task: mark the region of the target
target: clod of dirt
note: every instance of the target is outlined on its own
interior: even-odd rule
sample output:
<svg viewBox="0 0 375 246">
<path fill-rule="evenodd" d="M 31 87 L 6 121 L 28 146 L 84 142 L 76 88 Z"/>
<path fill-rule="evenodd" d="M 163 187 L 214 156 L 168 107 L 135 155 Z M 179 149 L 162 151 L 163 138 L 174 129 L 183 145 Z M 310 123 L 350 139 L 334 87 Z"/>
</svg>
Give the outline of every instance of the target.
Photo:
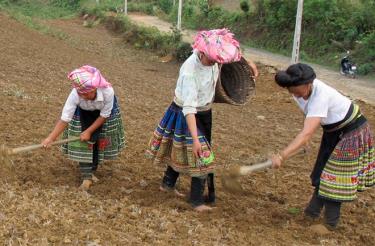
<svg viewBox="0 0 375 246">
<path fill-rule="evenodd" d="M 323 236 L 328 234 L 331 232 L 322 224 L 315 224 L 317 225 L 313 225 L 309 227 L 309 230 L 315 234 L 320 235 L 318 236 Z"/>
</svg>

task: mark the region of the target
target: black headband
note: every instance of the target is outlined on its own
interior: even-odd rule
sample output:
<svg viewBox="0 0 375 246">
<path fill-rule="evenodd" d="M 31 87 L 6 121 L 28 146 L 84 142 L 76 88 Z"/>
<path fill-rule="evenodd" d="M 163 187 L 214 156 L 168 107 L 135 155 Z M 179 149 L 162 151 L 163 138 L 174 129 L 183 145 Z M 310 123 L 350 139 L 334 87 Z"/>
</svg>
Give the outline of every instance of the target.
<svg viewBox="0 0 375 246">
<path fill-rule="evenodd" d="M 275 80 L 279 86 L 284 87 L 298 86 L 301 85 L 306 84 L 314 82 L 313 81 L 316 77 L 316 75 L 314 71 L 309 65 L 301 63 L 290 65 L 286 71 L 279 71 L 275 76 Z"/>
</svg>

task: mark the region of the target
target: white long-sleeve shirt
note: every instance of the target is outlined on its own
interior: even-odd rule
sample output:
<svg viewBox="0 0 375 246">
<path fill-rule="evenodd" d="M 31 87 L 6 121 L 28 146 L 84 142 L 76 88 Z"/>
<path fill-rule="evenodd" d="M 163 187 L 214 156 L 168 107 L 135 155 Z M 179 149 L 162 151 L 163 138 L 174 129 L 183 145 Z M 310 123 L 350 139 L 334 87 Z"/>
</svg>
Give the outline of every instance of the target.
<svg viewBox="0 0 375 246">
<path fill-rule="evenodd" d="M 194 114 L 197 112 L 197 108 L 205 106 L 213 102 L 215 92 L 215 88 L 216 84 L 219 74 L 219 69 L 217 64 L 210 66 L 204 66 L 201 62 L 198 56 L 198 52 L 195 51 L 183 64 L 180 69 L 179 77 L 177 81 L 175 92 L 175 102 L 184 109 L 182 111 L 185 116 L 188 114 Z"/>
<path fill-rule="evenodd" d="M 100 110 L 100 116 L 107 119 L 110 115 L 113 107 L 114 99 L 114 91 L 112 87 L 106 88 L 98 88 L 96 98 L 93 100 L 86 100 L 82 98 L 78 95 L 77 90 L 73 88 L 66 101 L 62 111 L 61 120 L 69 123 L 72 119 L 77 106 L 85 110 L 93 111 L 96 110 Z"/>
</svg>

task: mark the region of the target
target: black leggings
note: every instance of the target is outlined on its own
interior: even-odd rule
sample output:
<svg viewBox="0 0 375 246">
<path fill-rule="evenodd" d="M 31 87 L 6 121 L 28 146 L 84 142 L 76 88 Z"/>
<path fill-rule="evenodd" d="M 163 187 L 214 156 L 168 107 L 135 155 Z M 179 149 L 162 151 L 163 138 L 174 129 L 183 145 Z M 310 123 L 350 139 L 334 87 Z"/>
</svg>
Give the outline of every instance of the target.
<svg viewBox="0 0 375 246">
<path fill-rule="evenodd" d="M 193 206 L 199 206 L 205 203 L 203 202 L 214 203 L 216 198 L 215 194 L 214 175 L 215 174 L 211 173 L 206 176 L 198 177 L 191 177 L 191 192 L 190 201 Z M 196 123 L 198 128 L 205 136 L 210 145 L 211 143 L 212 116 L 212 110 L 203 112 L 199 112 L 195 115 L 196 119 Z M 169 165 L 166 170 L 163 178 L 162 185 L 164 188 L 173 189 L 175 186 L 179 173 L 173 170 Z M 203 195 L 206 181 L 207 181 L 208 191 L 208 195 L 207 199 L 204 199 Z"/>
<path fill-rule="evenodd" d="M 204 202 L 211 203 L 215 202 L 214 174 L 208 174 L 207 176 L 199 177 L 191 177 L 191 191 L 190 200 L 191 204 L 195 207 L 204 204 Z M 162 183 L 162 187 L 168 189 L 174 189 L 177 180 L 180 174 L 174 170 L 169 165 L 165 172 Z M 208 190 L 208 195 L 206 199 L 203 197 L 206 180 L 207 180 Z"/>
<path fill-rule="evenodd" d="M 85 163 L 81 162 L 79 163 L 79 167 L 81 174 L 82 179 L 92 179 L 92 175 L 93 171 L 96 171 L 99 163 L 98 150 L 98 141 L 100 132 L 102 128 L 103 127 L 98 127 L 92 135 L 90 141 L 94 142 L 93 147 L 93 156 L 92 163 Z M 84 131 L 91 126 L 100 115 L 100 111 L 98 110 L 90 111 L 79 108 L 80 119 L 82 130 L 81 128 L 82 133 Z"/>
<path fill-rule="evenodd" d="M 333 227 L 336 227 L 339 221 L 340 216 L 341 202 L 333 201 L 318 197 L 318 189 L 315 189 L 315 190 L 309 203 L 305 210 L 305 214 L 309 216 L 314 218 L 318 218 L 320 215 L 322 209 L 325 208 L 324 215 L 325 220 L 327 224 Z"/>
</svg>

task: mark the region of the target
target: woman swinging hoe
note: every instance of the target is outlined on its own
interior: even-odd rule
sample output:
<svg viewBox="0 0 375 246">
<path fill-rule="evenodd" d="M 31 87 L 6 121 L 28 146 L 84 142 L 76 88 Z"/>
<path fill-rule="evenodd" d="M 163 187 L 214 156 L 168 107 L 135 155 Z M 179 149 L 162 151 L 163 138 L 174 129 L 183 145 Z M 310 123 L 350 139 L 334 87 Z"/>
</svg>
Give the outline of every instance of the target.
<svg viewBox="0 0 375 246">
<path fill-rule="evenodd" d="M 311 180 L 315 190 L 309 203 L 305 210 L 307 217 L 318 218 L 323 208 L 325 208 L 324 214 L 326 226 L 331 229 L 335 228 L 339 222 L 341 203 L 355 200 L 358 191 L 362 191 L 375 184 L 375 158 L 373 138 L 368 122 L 361 112 L 358 106 L 334 89 L 316 78 L 316 74 L 312 68 L 305 64 L 298 63 L 290 66 L 286 71 L 279 71 L 274 78 L 279 86 L 287 89 L 293 96 L 298 105 L 305 114 L 305 119 L 303 129 L 286 148 L 272 157 L 273 167 L 280 167 L 283 161 L 295 154 L 312 136 L 315 131 L 321 126 L 324 130 L 319 151 L 316 162 L 311 174 Z"/>
</svg>

